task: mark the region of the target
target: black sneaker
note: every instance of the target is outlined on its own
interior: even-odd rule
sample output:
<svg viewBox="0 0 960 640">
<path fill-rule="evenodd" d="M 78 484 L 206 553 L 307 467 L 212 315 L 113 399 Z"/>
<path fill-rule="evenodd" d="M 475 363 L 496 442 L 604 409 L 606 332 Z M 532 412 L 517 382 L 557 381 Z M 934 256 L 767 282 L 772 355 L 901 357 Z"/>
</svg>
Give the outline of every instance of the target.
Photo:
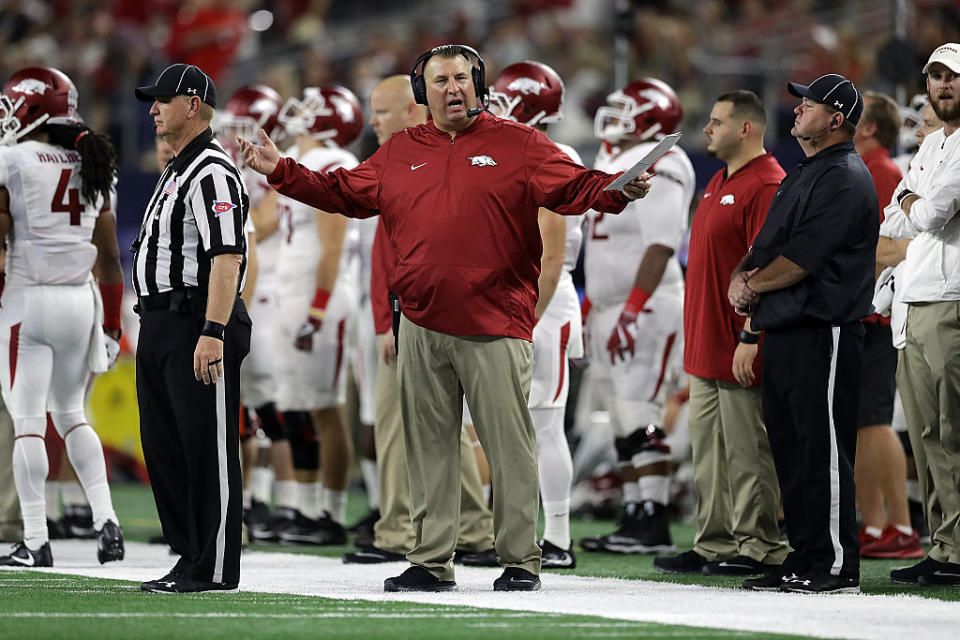
<svg viewBox="0 0 960 640">
<path fill-rule="evenodd" d="M 786 582 L 797 577 L 797 574 L 785 569 L 782 567 L 774 567 L 769 570 L 762 576 L 745 580 L 742 584 L 742 588 L 747 590 L 768 591 L 779 591 L 781 586 Z"/>
<path fill-rule="evenodd" d="M 125 554 L 123 534 L 118 525 L 112 521 L 107 521 L 102 528 L 97 534 L 98 547 L 97 552 L 98 561 L 102 564 L 112 561 L 118 561 L 123 559 Z"/>
<path fill-rule="evenodd" d="M 538 576 L 528 571 L 518 567 L 507 567 L 501 576 L 494 581 L 494 591 L 538 591 L 541 587 L 541 582 Z"/>
<path fill-rule="evenodd" d="M 494 547 L 486 550 L 473 552 L 457 552 L 455 555 L 455 562 L 468 566 L 481 567 L 500 567 L 499 557 Z"/>
<path fill-rule="evenodd" d="M 338 545 L 346 544 L 347 540 L 346 532 L 342 526 L 331 519 L 326 511 L 319 519 L 313 520 L 299 514 L 292 526 L 280 532 L 280 543 L 287 544 Z"/>
<path fill-rule="evenodd" d="M 384 581 L 384 591 L 389 592 L 414 591 L 433 592 L 454 590 L 457 582 L 450 580 L 441 580 L 422 567 L 414 564 L 398 576 L 389 578 Z"/>
<path fill-rule="evenodd" d="M 243 521 L 247 526 L 251 530 L 258 527 L 265 527 L 270 521 L 271 517 L 268 505 L 262 502 L 252 499 L 250 508 L 243 510 Z"/>
<path fill-rule="evenodd" d="M 628 503 L 619 529 L 611 534 L 595 537 L 583 538 L 580 543 L 585 551 L 631 554 L 667 553 L 675 551 L 669 528 L 669 517 L 665 506 L 648 500 L 643 503 Z"/>
<path fill-rule="evenodd" d="M 707 559 L 691 549 L 691 550 L 672 556 L 664 556 L 658 557 L 653 560 L 653 568 L 662 573 L 673 574 L 688 574 L 701 573 L 703 567 L 708 563 Z"/>
<path fill-rule="evenodd" d="M 97 536 L 94 526 L 91 507 L 88 505 L 65 505 L 63 517 L 60 522 L 62 527 L 65 538 L 92 539 Z"/>
<path fill-rule="evenodd" d="M 189 593 L 222 592 L 232 593 L 238 591 L 238 583 L 229 584 L 204 581 L 180 576 L 169 580 L 160 580 L 141 584 L 141 590 L 156 593 Z"/>
<path fill-rule="evenodd" d="M 960 564 L 956 563 L 938 563 L 939 566 L 934 567 L 932 571 L 924 571 L 918 578 L 918 584 L 926 586 L 951 586 L 960 585 Z"/>
<path fill-rule="evenodd" d="M 564 549 L 552 543 L 548 540 L 544 539 L 539 542 L 542 552 L 541 567 L 545 569 L 572 569 L 576 567 L 576 559 L 573 550 L 572 543 L 569 549 Z"/>
<path fill-rule="evenodd" d="M 60 521 L 49 518 L 47 518 L 48 538 L 50 540 L 54 540 L 65 539 L 67 536 L 65 531 Z"/>
<path fill-rule="evenodd" d="M 702 569 L 702 573 L 706 575 L 723 576 L 739 576 L 762 575 L 772 568 L 772 565 L 768 565 L 743 555 L 739 555 L 733 558 L 706 563 Z"/>
<path fill-rule="evenodd" d="M 355 552 L 345 554 L 342 559 L 344 564 L 372 564 L 401 561 L 405 561 L 405 555 L 381 549 L 371 545 L 362 548 Z"/>
<path fill-rule="evenodd" d="M 45 543 L 37 550 L 31 550 L 21 541 L 13 546 L 10 555 L 0 556 L 0 566 L 25 567 L 53 567 L 52 555 L 49 542 Z"/>
<path fill-rule="evenodd" d="M 172 569 L 164 576 L 155 580 L 145 581 L 141 583 L 141 590 L 146 591 L 162 591 L 163 587 L 162 583 L 172 582 L 184 576 L 186 568 L 186 563 L 182 556 L 177 561 Z"/>
<path fill-rule="evenodd" d="M 794 575 L 782 583 L 779 590 L 783 592 L 818 594 L 847 593 L 860 593 L 859 579 L 832 575 L 828 573 L 814 572 L 808 572 L 798 576 Z"/>
<path fill-rule="evenodd" d="M 252 540 L 258 542 L 279 542 L 281 534 L 294 526 L 296 520 L 301 517 L 299 510 L 285 507 L 280 507 L 275 510 L 273 517 L 266 522 L 250 528 L 249 533 Z"/>
<path fill-rule="evenodd" d="M 938 567 L 946 564 L 932 559 L 928 556 L 918 563 L 911 566 L 893 570 L 890 573 L 890 578 L 893 582 L 903 584 L 917 584 L 921 575 L 932 573 L 937 570 Z"/>
</svg>

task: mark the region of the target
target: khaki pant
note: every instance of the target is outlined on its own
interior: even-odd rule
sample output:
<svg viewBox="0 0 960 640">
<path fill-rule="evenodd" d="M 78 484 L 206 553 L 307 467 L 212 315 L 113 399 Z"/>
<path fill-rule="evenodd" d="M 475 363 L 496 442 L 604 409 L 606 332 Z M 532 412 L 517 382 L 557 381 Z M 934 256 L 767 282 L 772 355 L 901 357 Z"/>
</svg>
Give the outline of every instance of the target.
<svg viewBox="0 0 960 640">
<path fill-rule="evenodd" d="M 13 473 L 12 461 L 13 457 L 14 435 L 13 422 L 1 398 L 0 401 L 0 541 L 9 542 L 15 542 L 22 539 L 22 525 L 19 505 Z"/>
<path fill-rule="evenodd" d="M 937 561 L 960 563 L 960 301 L 931 303 L 913 303 L 909 305 L 905 347 L 900 358 L 897 376 L 920 481 L 932 542 L 929 556 Z"/>
<path fill-rule="evenodd" d="M 462 429 L 462 403 L 465 396 L 480 441 L 490 463 L 494 505 L 493 513 L 496 550 L 504 567 L 518 567 L 539 575 L 541 554 L 535 538 L 539 504 L 537 453 L 534 430 L 527 406 L 532 374 L 533 351 L 531 342 L 513 338 L 456 336 L 424 329 L 403 317 L 400 328 L 398 369 L 411 498 L 411 513 L 416 539 L 415 547 L 407 556 L 411 563 L 424 567 L 440 580 L 453 579 L 452 559 L 457 542 L 457 522 L 460 500 L 460 436 Z"/>
<path fill-rule="evenodd" d="M 376 386 L 374 433 L 378 469 L 380 498 L 380 518 L 374 526 L 374 547 L 404 555 L 414 547 L 415 537 L 410 512 L 410 497 L 400 404 L 400 396 L 396 365 L 379 362 L 377 371 Z M 461 494 L 459 536 L 458 548 L 468 551 L 483 551 L 493 547 L 493 532 L 492 515 L 484 500 L 480 474 L 470 438 L 465 429 L 461 429 L 460 446 L 461 476 Z"/>
<path fill-rule="evenodd" d="M 763 423 L 761 391 L 759 387 L 745 389 L 734 383 L 690 376 L 689 424 L 694 470 L 694 479 L 699 498 L 697 506 L 694 551 L 711 561 L 743 555 L 766 564 L 781 564 L 787 554 L 787 545 L 780 533 L 777 521 L 780 499 L 779 487 L 768 437 Z"/>
</svg>

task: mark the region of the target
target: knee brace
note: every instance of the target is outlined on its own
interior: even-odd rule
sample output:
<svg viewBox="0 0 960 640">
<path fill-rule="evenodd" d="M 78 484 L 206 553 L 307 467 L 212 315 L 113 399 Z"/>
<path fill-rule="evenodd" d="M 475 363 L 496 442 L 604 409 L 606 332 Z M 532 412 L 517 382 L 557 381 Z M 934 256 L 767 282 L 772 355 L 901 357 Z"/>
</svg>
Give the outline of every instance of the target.
<svg viewBox="0 0 960 640">
<path fill-rule="evenodd" d="M 259 421 L 259 426 L 267 437 L 273 442 L 278 442 L 288 439 L 287 434 L 278 414 L 275 405 L 271 402 L 255 409 L 255 413 Z"/>
<path fill-rule="evenodd" d="M 615 442 L 619 461 L 621 465 L 639 467 L 658 462 L 670 460 L 670 446 L 665 442 L 666 434 L 659 426 L 651 424 L 645 427 L 637 429 L 625 437 L 616 437 Z"/>
<path fill-rule="evenodd" d="M 293 465 L 295 470 L 302 471 L 314 471 L 319 469 L 319 450 L 313 423 L 309 415 L 304 412 L 285 412 L 283 415 L 287 436 L 290 443 Z"/>
</svg>

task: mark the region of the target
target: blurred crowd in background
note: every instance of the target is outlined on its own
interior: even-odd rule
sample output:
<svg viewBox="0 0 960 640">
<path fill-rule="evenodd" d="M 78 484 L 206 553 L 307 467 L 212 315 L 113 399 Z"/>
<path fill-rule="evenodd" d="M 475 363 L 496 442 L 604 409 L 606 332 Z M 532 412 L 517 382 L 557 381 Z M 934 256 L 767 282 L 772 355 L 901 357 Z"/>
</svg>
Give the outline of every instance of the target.
<svg viewBox="0 0 960 640">
<path fill-rule="evenodd" d="M 24 66 L 39 64 L 59 67 L 74 79 L 80 92 L 81 112 L 91 126 L 112 135 L 125 171 L 154 172 L 152 122 L 145 108 L 134 99 L 133 87 L 145 84 L 172 61 L 198 64 L 215 79 L 223 103 L 236 88 L 258 81 L 273 87 L 285 98 L 299 94 L 302 88 L 336 82 L 351 88 L 365 105 L 371 88 L 382 76 L 406 72 L 418 53 L 440 43 L 461 42 L 475 46 L 485 58 L 489 83 L 507 64 L 526 59 L 542 60 L 557 70 L 568 85 L 565 118 L 553 131 L 554 138 L 583 150 L 588 165 L 597 147 L 592 125 L 593 113 L 612 89 L 643 74 L 658 77 L 675 87 L 685 111 L 685 147 L 695 152 L 705 144 L 699 132 L 716 95 L 733 88 L 752 89 L 764 98 L 774 119 L 768 130 L 769 147 L 788 136 L 794 102 L 782 87 L 787 78 L 805 82 L 829 71 L 844 74 L 860 87 L 893 94 L 902 104 L 921 89 L 923 60 L 942 42 L 960 40 L 960 4 L 953 0 L 672 0 L 412 0 L 401 2 L 374 0 L 6 0 L 0 3 L 0 78 Z M 375 142 L 368 135 L 358 150 L 361 158 L 372 152 Z"/>
</svg>

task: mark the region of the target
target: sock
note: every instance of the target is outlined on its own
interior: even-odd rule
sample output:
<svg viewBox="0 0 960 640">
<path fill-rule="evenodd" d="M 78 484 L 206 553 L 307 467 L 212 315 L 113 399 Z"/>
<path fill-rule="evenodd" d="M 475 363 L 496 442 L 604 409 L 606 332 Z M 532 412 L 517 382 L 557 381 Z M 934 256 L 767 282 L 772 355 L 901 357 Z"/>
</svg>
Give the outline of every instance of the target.
<svg viewBox="0 0 960 640">
<path fill-rule="evenodd" d="M 91 507 L 95 529 L 100 530 L 109 519 L 119 524 L 112 503 L 101 442 L 90 424 L 82 424 L 68 432 L 65 442 L 69 459 L 75 470 Z"/>
<path fill-rule="evenodd" d="M 491 488 L 491 484 L 485 484 L 481 486 L 483 495 L 484 503 L 488 505 L 490 504 Z"/>
<path fill-rule="evenodd" d="M 76 481 L 60 482 L 60 492 L 64 506 L 87 506 L 88 502 L 80 482 Z"/>
<path fill-rule="evenodd" d="M 299 509 L 299 491 L 297 481 L 289 480 L 291 481 L 279 481 L 275 483 L 276 497 L 276 508 Z"/>
<path fill-rule="evenodd" d="M 302 515 L 310 519 L 317 519 L 321 513 L 320 502 L 322 494 L 322 484 L 318 482 L 296 483 L 299 497 L 298 504 L 299 509 Z"/>
<path fill-rule="evenodd" d="M 271 501 L 271 485 L 273 482 L 273 471 L 267 467 L 255 467 L 251 470 L 250 485 L 250 490 L 252 499 L 269 505 Z"/>
<path fill-rule="evenodd" d="M 341 490 L 342 491 L 327 489 L 324 492 L 324 508 L 332 520 L 342 525 L 346 518 L 347 496 L 347 491 Z"/>
<path fill-rule="evenodd" d="M 16 488 L 20 505 L 23 523 L 24 543 L 32 550 L 37 550 L 49 541 L 45 505 L 45 480 L 49 470 L 44 441 L 41 437 L 19 437 L 14 441 L 13 456 L 13 468 Z"/>
<path fill-rule="evenodd" d="M 545 519 L 544 538 L 554 544 L 563 549 L 569 549 L 571 543 L 569 521 L 569 499 L 565 500 L 552 502 L 543 502 L 544 515 Z"/>
<path fill-rule="evenodd" d="M 244 489 L 242 493 L 242 501 L 244 510 L 249 510 L 252 505 L 252 494 L 250 489 Z"/>
<path fill-rule="evenodd" d="M 644 495 L 638 482 L 626 482 L 622 484 L 623 498 L 623 503 L 638 503 L 643 501 Z"/>
<path fill-rule="evenodd" d="M 62 483 L 58 481 L 47 481 L 45 488 L 45 506 L 46 518 L 50 520 L 56 521 L 60 519 L 62 515 L 61 508 L 61 487 Z"/>
<path fill-rule="evenodd" d="M 919 482 L 915 479 L 906 479 L 906 491 L 908 499 L 917 502 L 923 502 L 923 498 L 921 494 Z"/>
<path fill-rule="evenodd" d="M 881 538 L 882 534 L 882 530 L 880 528 L 872 526 L 867 526 L 865 529 L 865 534 L 873 538 L 877 539 Z"/>
<path fill-rule="evenodd" d="M 665 506 L 669 503 L 670 477 L 663 475 L 648 475 L 639 477 L 638 483 L 642 497 L 641 501 L 649 500 Z"/>
<path fill-rule="evenodd" d="M 367 493 L 369 508 L 372 510 L 378 510 L 380 505 L 377 466 L 376 461 L 365 458 L 362 458 L 360 462 L 363 477 Z"/>
<path fill-rule="evenodd" d="M 909 526 L 903 525 L 894 525 L 897 530 L 901 533 L 905 535 L 909 536 L 913 534 L 913 529 Z"/>
</svg>

